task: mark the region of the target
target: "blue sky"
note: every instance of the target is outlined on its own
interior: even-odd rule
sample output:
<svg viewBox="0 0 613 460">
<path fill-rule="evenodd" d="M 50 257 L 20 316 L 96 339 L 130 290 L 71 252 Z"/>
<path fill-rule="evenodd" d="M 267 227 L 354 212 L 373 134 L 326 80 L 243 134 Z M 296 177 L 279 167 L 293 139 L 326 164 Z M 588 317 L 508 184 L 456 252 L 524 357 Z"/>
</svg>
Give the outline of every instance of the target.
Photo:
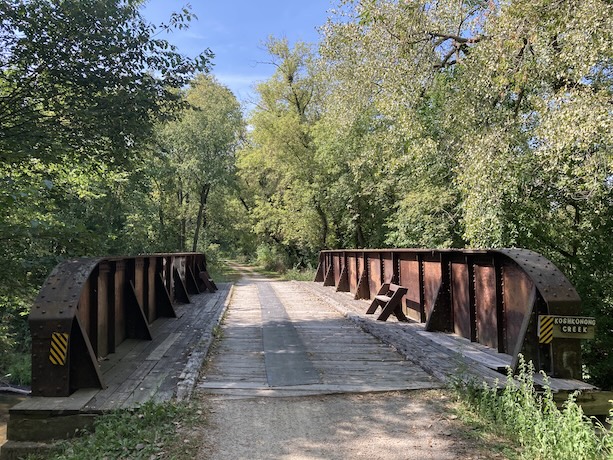
<svg viewBox="0 0 613 460">
<path fill-rule="evenodd" d="M 189 1 L 173 0 L 149 0 L 145 5 L 143 12 L 146 19 L 156 24 L 167 21 L 173 11 L 179 11 L 185 4 L 189 3 L 198 20 L 192 22 L 189 30 L 175 31 L 166 38 L 178 47 L 183 54 L 194 56 L 208 47 L 215 53 L 213 73 L 219 81 L 230 88 L 241 102 L 248 107 L 254 98 L 253 85 L 270 77 L 274 71 L 273 66 L 265 63 L 268 59 L 262 45 L 270 35 L 277 37 L 286 37 L 292 44 L 298 40 L 315 44 L 319 39 L 317 28 L 325 23 L 328 10 L 333 6 L 330 0 L 193 0 Z"/>
</svg>

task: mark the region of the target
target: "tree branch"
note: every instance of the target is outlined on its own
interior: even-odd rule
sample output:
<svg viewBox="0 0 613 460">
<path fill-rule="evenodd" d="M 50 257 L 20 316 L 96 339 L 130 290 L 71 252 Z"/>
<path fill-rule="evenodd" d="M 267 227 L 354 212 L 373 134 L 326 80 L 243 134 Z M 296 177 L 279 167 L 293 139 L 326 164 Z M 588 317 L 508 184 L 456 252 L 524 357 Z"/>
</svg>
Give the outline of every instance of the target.
<svg viewBox="0 0 613 460">
<path fill-rule="evenodd" d="M 483 35 L 479 35 L 474 37 L 462 37 L 458 35 L 454 34 L 441 33 L 435 32 L 428 32 L 428 35 L 432 38 L 439 38 L 444 39 L 439 42 L 439 45 L 445 41 L 451 39 L 458 43 L 463 44 L 472 44 L 477 43 L 487 37 Z"/>
</svg>

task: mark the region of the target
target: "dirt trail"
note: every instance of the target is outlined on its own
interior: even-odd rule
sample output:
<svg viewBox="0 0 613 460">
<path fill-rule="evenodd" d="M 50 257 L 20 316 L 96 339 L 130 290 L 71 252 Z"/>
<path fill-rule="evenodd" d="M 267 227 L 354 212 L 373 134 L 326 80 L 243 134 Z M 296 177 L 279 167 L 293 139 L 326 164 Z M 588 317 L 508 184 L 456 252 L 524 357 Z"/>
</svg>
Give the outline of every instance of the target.
<svg viewBox="0 0 613 460">
<path fill-rule="evenodd" d="M 452 415 L 450 397 L 440 390 L 367 394 L 353 394 L 283 398 L 219 399 L 203 396 L 200 402 L 209 414 L 210 425 L 202 434 L 202 446 L 198 456 L 198 460 L 277 459 L 299 460 L 308 459 L 379 459 L 383 460 L 468 459 L 501 459 L 505 457 L 471 435 L 471 431 Z"/>
</svg>

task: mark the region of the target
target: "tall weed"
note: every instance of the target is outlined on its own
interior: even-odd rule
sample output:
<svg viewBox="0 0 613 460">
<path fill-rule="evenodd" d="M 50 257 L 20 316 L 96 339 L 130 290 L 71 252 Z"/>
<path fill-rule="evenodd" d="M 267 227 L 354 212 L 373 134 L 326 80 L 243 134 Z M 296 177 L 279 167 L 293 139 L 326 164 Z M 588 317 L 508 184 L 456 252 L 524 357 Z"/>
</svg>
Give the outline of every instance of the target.
<svg viewBox="0 0 613 460">
<path fill-rule="evenodd" d="M 613 460 L 613 433 L 597 421 L 593 422 L 585 416 L 581 408 L 576 402 L 576 394 L 571 395 L 559 410 L 545 374 L 545 387 L 540 393 L 536 390 L 533 379 L 534 369 L 532 362 L 527 362 L 520 356 L 519 373 L 515 376 L 509 370 L 504 387 L 500 388 L 498 382 L 492 386 L 485 384 L 479 387 L 472 384 L 457 384 L 456 388 L 464 399 L 483 416 L 489 419 L 508 436 L 517 441 L 522 447 L 522 458 L 534 460 Z"/>
</svg>

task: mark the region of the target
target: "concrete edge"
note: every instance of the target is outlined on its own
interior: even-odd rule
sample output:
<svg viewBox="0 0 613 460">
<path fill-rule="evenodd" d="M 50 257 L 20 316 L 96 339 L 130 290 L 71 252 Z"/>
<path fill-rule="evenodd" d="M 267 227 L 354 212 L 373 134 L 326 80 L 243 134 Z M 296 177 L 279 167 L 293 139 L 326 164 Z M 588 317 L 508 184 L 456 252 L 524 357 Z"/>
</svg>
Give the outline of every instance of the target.
<svg viewBox="0 0 613 460">
<path fill-rule="evenodd" d="M 235 283 L 231 283 L 228 293 L 221 308 L 218 309 L 215 315 L 202 334 L 198 342 L 191 353 L 189 358 L 180 376 L 180 380 L 177 385 L 175 400 L 180 402 L 191 399 L 192 394 L 198 379 L 201 367 L 209 351 L 210 347 L 214 340 L 214 330 L 220 323 L 231 301 L 234 291 Z"/>
</svg>

